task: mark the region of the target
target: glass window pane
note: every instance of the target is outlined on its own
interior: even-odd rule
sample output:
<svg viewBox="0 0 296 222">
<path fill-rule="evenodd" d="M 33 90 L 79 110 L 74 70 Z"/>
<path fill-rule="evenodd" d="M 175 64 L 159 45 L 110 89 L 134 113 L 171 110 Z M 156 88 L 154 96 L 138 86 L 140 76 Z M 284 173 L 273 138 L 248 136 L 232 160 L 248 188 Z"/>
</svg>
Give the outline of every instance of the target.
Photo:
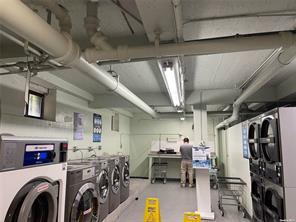
<svg viewBox="0 0 296 222">
<path fill-rule="evenodd" d="M 41 117 L 42 111 L 42 103 L 43 97 L 37 95 L 31 94 L 30 93 L 29 98 L 28 115 L 30 116 L 37 117 Z"/>
</svg>

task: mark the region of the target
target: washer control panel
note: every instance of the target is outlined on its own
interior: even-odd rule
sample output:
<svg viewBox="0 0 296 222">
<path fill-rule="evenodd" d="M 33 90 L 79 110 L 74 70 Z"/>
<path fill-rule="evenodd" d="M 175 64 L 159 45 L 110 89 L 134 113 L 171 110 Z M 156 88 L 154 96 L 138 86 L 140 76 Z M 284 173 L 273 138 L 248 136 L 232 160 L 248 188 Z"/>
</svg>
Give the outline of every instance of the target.
<svg viewBox="0 0 296 222">
<path fill-rule="evenodd" d="M 0 171 L 14 170 L 21 169 L 27 167 L 31 167 L 48 164 L 53 164 L 65 162 L 67 161 L 67 154 L 68 144 L 67 140 L 50 138 L 40 138 L 26 137 L 4 136 L 0 136 Z"/>
</svg>

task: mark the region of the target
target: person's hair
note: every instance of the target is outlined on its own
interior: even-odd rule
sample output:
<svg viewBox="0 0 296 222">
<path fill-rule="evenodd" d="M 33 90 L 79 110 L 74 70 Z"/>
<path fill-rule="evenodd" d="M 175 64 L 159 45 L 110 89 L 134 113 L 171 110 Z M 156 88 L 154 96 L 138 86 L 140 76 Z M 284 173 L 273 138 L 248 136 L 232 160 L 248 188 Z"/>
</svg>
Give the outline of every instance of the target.
<svg viewBox="0 0 296 222">
<path fill-rule="evenodd" d="M 183 139 L 184 144 L 185 143 L 189 143 L 189 137 L 188 139 L 187 137 Z"/>
</svg>

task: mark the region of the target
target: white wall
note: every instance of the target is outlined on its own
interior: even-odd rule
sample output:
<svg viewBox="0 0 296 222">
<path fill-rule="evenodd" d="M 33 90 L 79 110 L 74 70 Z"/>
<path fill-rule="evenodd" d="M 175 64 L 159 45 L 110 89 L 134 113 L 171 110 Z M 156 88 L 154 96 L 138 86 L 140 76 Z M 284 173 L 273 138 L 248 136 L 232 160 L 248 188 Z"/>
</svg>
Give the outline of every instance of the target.
<svg viewBox="0 0 296 222">
<path fill-rule="evenodd" d="M 252 215 L 252 211 L 251 188 L 251 183 L 249 167 L 249 160 L 244 158 L 243 158 L 242 135 L 242 125 L 241 123 L 227 129 L 224 135 L 226 136 L 224 145 L 222 148 L 224 153 L 226 153 L 225 168 L 227 176 L 238 177 L 242 178 L 247 184 L 244 190 L 243 200 L 243 204 L 246 208 L 249 214 Z M 222 135 L 224 134 L 219 134 Z"/>
<path fill-rule="evenodd" d="M 187 118 L 184 122 L 179 119 L 154 119 L 134 118 L 131 122 L 131 144 L 130 148 L 131 164 L 131 172 L 132 176 L 144 177 L 148 177 L 148 160 L 147 156 L 150 151 L 151 143 L 154 140 L 159 140 L 161 134 L 161 140 L 166 140 L 167 137 L 179 137 L 168 134 L 180 134 L 184 137 L 188 137 L 193 144 L 194 137 L 194 132 L 192 128 L 193 122 L 193 118 Z M 168 160 L 169 164 L 168 177 L 171 178 L 179 178 L 180 174 L 180 161 L 172 160 Z M 215 143 L 214 142 L 214 119 L 208 117 L 208 139 L 211 144 Z"/>
<path fill-rule="evenodd" d="M 85 101 L 74 96 L 58 91 L 57 95 L 56 122 L 23 117 L 24 107 L 24 78 L 17 75 L 1 76 L 0 78 L 0 111 L 0 133 L 9 133 L 20 136 L 58 137 L 68 139 L 70 149 L 74 146 L 85 148 L 92 146 L 97 154 L 100 155 L 104 152 L 112 154 L 119 152 L 128 154 L 130 145 L 129 136 L 125 136 L 120 139 L 122 134 L 129 134 L 130 130 L 130 118 L 120 114 L 120 132 L 111 131 L 111 116 L 115 112 L 107 109 L 89 109 L 87 101 Z M 73 140 L 73 112 L 78 112 L 84 114 L 84 140 Z M 92 127 L 93 113 L 97 113 L 102 115 L 102 125 L 103 129 L 102 134 L 102 143 L 92 143 Z M 81 153 L 69 151 L 69 155 L 68 156 L 70 159 L 81 158 Z M 95 153 L 84 150 L 84 158 Z M 97 150 L 100 145 L 103 150 Z M 119 145 L 121 140 L 122 146 Z"/>
</svg>

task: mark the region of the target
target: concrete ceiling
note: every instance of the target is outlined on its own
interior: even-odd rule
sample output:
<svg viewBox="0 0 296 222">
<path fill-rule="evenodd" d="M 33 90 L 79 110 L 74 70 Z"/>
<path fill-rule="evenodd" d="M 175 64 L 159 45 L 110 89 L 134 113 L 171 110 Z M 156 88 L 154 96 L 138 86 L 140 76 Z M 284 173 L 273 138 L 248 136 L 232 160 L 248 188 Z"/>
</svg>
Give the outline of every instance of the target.
<svg viewBox="0 0 296 222">
<path fill-rule="evenodd" d="M 185 41 L 190 40 L 263 32 L 268 32 L 295 29 L 295 16 L 283 16 L 257 17 L 222 19 L 199 21 L 197 20 L 213 17 L 237 15 L 261 12 L 269 12 L 287 10 L 296 10 L 296 0 L 266 0 L 262 1 L 254 0 L 182 0 L 183 24 L 183 37 Z M 218 104 L 230 103 L 238 94 L 238 86 L 248 78 L 273 50 L 262 50 L 254 51 L 201 56 L 184 57 L 185 67 L 186 88 L 188 101 L 195 101 L 199 91 L 204 90 L 209 92 L 207 99 Z M 120 0 L 121 4 L 143 22 L 143 26 L 127 15 L 127 17 L 135 33 L 132 34 L 120 10 L 109 0 L 100 0 L 98 15 L 103 33 L 108 37 L 108 41 L 115 46 L 120 45 L 143 45 L 153 41 L 155 36 L 154 30 L 161 30 L 161 42 L 176 41 L 176 31 L 172 4 L 170 0 L 155 0 L 151 1 L 141 0 Z M 162 101 L 169 102 L 165 86 L 155 60 L 138 62 L 114 64 L 111 67 L 119 76 L 122 83 L 133 92 L 137 94 L 151 105 L 155 105 L 152 100 L 157 101 L 158 94 L 167 98 Z M 84 48 L 90 45 L 83 26 L 83 20 L 85 16 L 85 1 L 60 0 L 60 3 L 66 7 L 72 17 L 73 27 L 72 36 Z M 97 98 L 111 93 L 105 88 L 91 79 L 72 69 L 51 72 L 56 76 L 92 94 Z M 296 65 L 295 61 L 282 70 L 267 86 L 276 87 L 293 76 Z M 21 47 L 15 47 L 19 50 L 12 50 L 15 46 L 0 36 L 0 58 L 18 56 L 23 53 Z M 39 14 L 45 18 L 44 10 L 39 9 Z M 57 28 L 57 22 L 53 18 L 52 24 Z M 106 70 L 111 68 L 105 64 L 102 68 Z M 221 95 L 228 98 L 220 102 Z M 155 95 L 148 100 L 147 95 Z"/>
</svg>

